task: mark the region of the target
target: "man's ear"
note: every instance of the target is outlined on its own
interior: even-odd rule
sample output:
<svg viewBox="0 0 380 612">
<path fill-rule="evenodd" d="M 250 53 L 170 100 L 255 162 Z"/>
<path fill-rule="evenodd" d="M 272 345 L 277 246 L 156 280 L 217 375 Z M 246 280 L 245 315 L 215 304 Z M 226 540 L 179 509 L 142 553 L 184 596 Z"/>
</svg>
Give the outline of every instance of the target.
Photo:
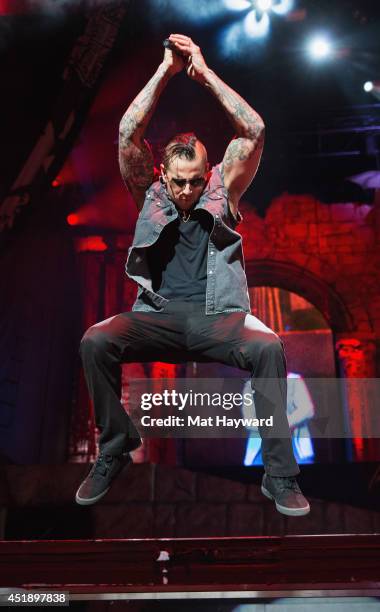
<svg viewBox="0 0 380 612">
<path fill-rule="evenodd" d="M 164 166 L 161 162 L 160 167 L 161 175 L 160 180 L 165 183 L 167 182 L 167 178 Z"/>
</svg>

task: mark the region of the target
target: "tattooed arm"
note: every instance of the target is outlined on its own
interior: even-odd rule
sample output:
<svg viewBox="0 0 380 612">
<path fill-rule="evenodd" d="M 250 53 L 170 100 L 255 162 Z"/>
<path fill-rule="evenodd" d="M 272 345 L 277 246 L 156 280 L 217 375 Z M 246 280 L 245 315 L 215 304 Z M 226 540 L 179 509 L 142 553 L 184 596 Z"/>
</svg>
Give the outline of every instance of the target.
<svg viewBox="0 0 380 612">
<path fill-rule="evenodd" d="M 254 178 L 261 158 L 264 142 L 264 124 L 262 118 L 251 108 L 249 104 L 227 85 L 214 73 L 210 70 L 205 84 L 220 102 L 225 110 L 236 132 L 235 138 L 229 143 L 223 159 L 222 170 L 225 185 L 228 191 L 231 210 L 236 215 L 239 200 Z"/>
<path fill-rule="evenodd" d="M 264 124 L 262 119 L 256 111 L 238 94 L 225 83 L 212 71 L 208 67 L 198 46 L 187 36 L 177 34 L 169 36 L 176 49 L 182 53 L 187 59 L 187 72 L 189 76 L 210 90 L 221 104 L 230 120 L 236 132 L 235 138 L 229 143 L 223 159 L 222 170 L 224 177 L 224 182 L 229 194 L 229 201 L 232 213 L 236 214 L 239 200 L 241 196 L 246 190 L 255 176 L 261 157 L 264 141 Z"/>
<path fill-rule="evenodd" d="M 121 174 L 139 210 L 142 208 L 145 196 L 145 192 L 152 182 L 154 175 L 154 165 L 153 156 L 149 144 L 144 138 L 144 134 L 154 111 L 161 93 L 173 75 L 182 70 L 184 63 L 181 57 L 169 49 L 165 49 L 164 59 L 153 76 L 131 104 L 121 119 L 119 133 L 119 162 Z"/>
</svg>

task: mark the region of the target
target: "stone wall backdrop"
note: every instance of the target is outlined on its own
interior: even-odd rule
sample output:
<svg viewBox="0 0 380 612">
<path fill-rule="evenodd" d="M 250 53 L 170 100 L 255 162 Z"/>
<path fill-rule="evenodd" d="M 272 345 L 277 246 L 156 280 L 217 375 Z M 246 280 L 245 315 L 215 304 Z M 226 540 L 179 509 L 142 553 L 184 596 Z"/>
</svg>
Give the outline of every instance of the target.
<svg viewBox="0 0 380 612">
<path fill-rule="evenodd" d="M 319 308 L 330 323 L 333 331 L 367 335 L 368 339 L 378 340 L 380 335 L 380 285 L 379 281 L 380 263 L 380 201 L 373 205 L 349 203 L 324 204 L 307 195 L 295 195 L 285 194 L 273 200 L 263 219 L 256 214 L 252 206 L 242 204 L 244 221 L 238 229 L 243 234 L 245 255 L 248 265 L 254 262 L 256 268 L 272 266 L 272 285 L 279 280 L 284 287 L 301 294 Z M 338 322 L 331 303 L 333 295 L 345 312 L 345 320 Z M 325 287 L 326 295 L 314 296 L 313 280 Z M 289 272 L 287 280 L 281 270 L 275 272 L 275 266 L 286 266 Z M 309 284 L 306 279 L 300 292 L 301 275 L 310 278 Z M 294 279 L 290 273 L 292 267 L 296 273 Z M 254 285 L 255 279 L 253 275 L 250 280 Z"/>
</svg>

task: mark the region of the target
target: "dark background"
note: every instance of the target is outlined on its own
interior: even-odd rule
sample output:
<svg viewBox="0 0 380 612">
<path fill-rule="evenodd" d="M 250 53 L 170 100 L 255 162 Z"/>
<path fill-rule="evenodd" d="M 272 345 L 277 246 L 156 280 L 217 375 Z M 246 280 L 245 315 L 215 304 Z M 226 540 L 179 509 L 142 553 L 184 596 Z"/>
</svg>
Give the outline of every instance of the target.
<svg viewBox="0 0 380 612">
<path fill-rule="evenodd" d="M 191 36 L 201 47 L 209 65 L 258 110 L 266 122 L 267 138 L 263 162 L 254 184 L 245 196 L 262 214 L 274 196 L 284 191 L 313 193 L 326 202 L 371 199 L 371 194 L 344 180 L 348 176 L 378 166 L 379 137 L 370 142 L 359 130 L 367 125 L 379 123 L 380 108 L 373 96 L 363 91 L 363 83 L 369 79 L 376 80 L 380 72 L 380 8 L 377 3 L 359 0 L 319 1 L 302 0 L 295 3 L 292 17 L 272 15 L 270 35 L 259 41 L 249 39 L 240 28 L 235 50 L 227 48 L 223 34 L 235 24 L 241 24 L 247 11 L 228 11 L 222 1 L 130 0 L 126 17 L 116 48 L 107 66 L 101 88 L 93 106 L 78 146 L 90 167 L 83 182 L 91 182 L 91 202 L 102 205 L 98 197 L 109 177 L 105 170 L 115 165 L 118 122 L 129 103 L 153 73 L 162 56 L 162 41 L 169 33 L 178 31 Z M 25 14 L 1 16 L 0 66 L 2 87 L 0 123 L 1 193 L 5 194 L 45 123 L 60 91 L 62 71 L 73 41 L 83 26 L 84 10 L 91 3 L 75 2 L 41 2 L 40 6 L 50 7 Z M 195 130 L 208 146 L 211 161 L 219 162 L 229 139 L 233 134 L 227 119 L 212 96 L 184 75 L 174 78 L 164 93 L 148 134 L 156 150 L 177 130 Z M 335 47 L 335 58 L 322 62 L 312 62 L 305 49 L 308 40 L 314 33 L 327 33 Z"/>
</svg>

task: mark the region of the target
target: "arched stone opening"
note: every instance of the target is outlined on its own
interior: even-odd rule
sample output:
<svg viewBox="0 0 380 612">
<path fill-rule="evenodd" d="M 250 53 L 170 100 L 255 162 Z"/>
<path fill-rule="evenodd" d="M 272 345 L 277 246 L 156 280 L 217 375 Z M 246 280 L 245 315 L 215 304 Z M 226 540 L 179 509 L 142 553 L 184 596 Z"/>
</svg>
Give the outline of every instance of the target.
<svg viewBox="0 0 380 612">
<path fill-rule="evenodd" d="M 321 312 L 329 324 L 334 334 L 347 333 L 355 330 L 353 317 L 339 295 L 324 281 L 304 269 L 291 264 L 266 259 L 247 262 L 246 267 L 248 286 L 268 286 L 281 288 L 298 294 L 306 299 Z"/>
</svg>

